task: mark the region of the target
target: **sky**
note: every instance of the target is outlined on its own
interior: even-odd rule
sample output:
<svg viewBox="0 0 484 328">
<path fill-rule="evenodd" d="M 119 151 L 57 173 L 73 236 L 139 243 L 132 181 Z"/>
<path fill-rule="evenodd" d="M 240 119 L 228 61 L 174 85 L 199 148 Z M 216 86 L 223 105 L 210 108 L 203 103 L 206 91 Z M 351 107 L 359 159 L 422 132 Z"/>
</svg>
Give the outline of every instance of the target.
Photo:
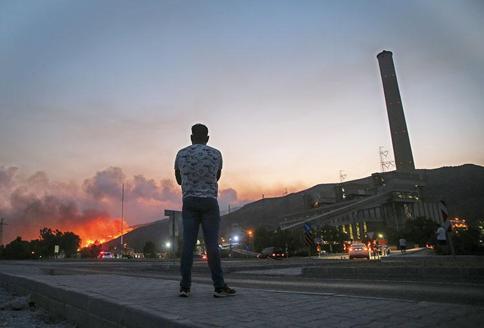
<svg viewBox="0 0 484 328">
<path fill-rule="evenodd" d="M 265 196 L 279 196 L 286 190 L 293 192 L 321 183 L 339 181 L 340 169 L 351 180 L 380 171 L 379 147 L 383 145 L 392 154 L 390 133 L 376 55 L 384 49 L 393 52 L 416 168 L 433 168 L 471 163 L 484 166 L 484 112 L 482 103 L 484 86 L 484 3 L 480 1 L 236 1 L 21 1 L 1 0 L 0 8 L 0 182 L 2 172 L 11 185 L 3 190 L 4 213 L 12 208 L 11 193 L 18 187 L 29 188 L 28 180 L 40 172 L 45 179 L 42 197 L 53 191 L 52 184 L 70 185 L 87 197 L 89 182 L 106 175 L 134 186 L 137 177 L 142 177 L 157 191 L 153 207 L 179 206 L 177 185 L 173 185 L 173 163 L 177 150 L 189 144 L 190 126 L 200 122 L 207 125 L 211 135 L 209 144 L 221 150 L 224 157 L 224 168 L 219 190 L 225 192 L 224 208 L 230 203 L 239 204 Z M 130 219 L 132 224 L 153 219 L 155 211 L 144 214 L 141 202 Z M 161 203 L 168 188 L 173 203 Z"/>
</svg>

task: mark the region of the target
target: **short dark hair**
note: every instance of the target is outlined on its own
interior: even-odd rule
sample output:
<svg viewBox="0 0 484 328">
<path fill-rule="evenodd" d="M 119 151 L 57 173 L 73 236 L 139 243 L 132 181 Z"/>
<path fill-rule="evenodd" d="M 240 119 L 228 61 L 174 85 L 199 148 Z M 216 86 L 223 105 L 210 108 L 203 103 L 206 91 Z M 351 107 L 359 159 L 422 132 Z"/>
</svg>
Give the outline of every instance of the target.
<svg viewBox="0 0 484 328">
<path fill-rule="evenodd" d="M 197 139 L 203 139 L 207 137 L 208 135 L 208 128 L 204 125 L 199 123 L 194 125 L 193 125 L 191 129 L 192 133 L 192 136 Z"/>
</svg>

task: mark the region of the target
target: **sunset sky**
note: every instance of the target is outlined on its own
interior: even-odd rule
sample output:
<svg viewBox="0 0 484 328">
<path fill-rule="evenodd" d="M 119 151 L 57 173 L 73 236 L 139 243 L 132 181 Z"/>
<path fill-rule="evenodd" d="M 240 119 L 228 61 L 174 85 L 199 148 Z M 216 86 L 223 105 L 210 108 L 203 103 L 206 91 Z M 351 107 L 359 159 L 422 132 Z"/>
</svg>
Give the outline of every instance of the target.
<svg viewBox="0 0 484 328">
<path fill-rule="evenodd" d="M 173 180 L 173 163 L 177 150 L 189 144 L 189 128 L 193 123 L 204 122 L 210 130 L 210 145 L 219 148 L 224 156 L 224 169 L 220 187 L 237 193 L 234 203 L 260 198 L 262 193 L 272 197 L 321 183 L 338 181 L 340 169 L 352 180 L 380 170 L 378 146 L 391 150 L 391 140 L 376 56 L 383 49 L 393 51 L 416 167 L 431 168 L 468 163 L 484 165 L 484 114 L 483 101 L 484 79 L 484 2 L 480 1 L 184 1 L 16 1 L 3 0 L 0 6 L 0 168 L 15 168 L 16 187 L 40 170 L 49 183 L 70 184 L 84 193 L 89 192 L 89 180 L 111 168 L 121 168 L 120 181 L 134 181 L 134 176 L 144 176 L 159 191 Z M 132 216 L 130 224 L 149 220 L 155 213 Z M 165 206 L 160 192 L 155 198 L 157 208 Z M 8 194 L 13 190 L 3 188 L 4 211 Z"/>
</svg>

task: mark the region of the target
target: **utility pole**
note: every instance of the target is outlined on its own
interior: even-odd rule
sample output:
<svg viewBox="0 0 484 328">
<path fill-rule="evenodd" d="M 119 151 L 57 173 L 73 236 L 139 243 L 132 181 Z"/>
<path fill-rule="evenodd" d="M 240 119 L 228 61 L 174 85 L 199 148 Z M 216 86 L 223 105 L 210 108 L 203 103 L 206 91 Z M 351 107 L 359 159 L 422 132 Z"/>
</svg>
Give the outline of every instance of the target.
<svg viewBox="0 0 484 328">
<path fill-rule="evenodd" d="M 0 218 L 0 246 L 3 246 L 3 226 L 6 225 L 5 220 L 4 218 Z"/>
<path fill-rule="evenodd" d="M 347 174 L 345 174 L 343 170 L 339 170 L 339 177 L 340 183 L 343 183 L 345 180 L 347 176 Z"/>
<path fill-rule="evenodd" d="M 121 207 L 121 235 L 120 239 L 121 245 L 121 257 L 123 256 L 124 250 L 124 244 L 123 239 L 124 229 L 123 224 L 124 226 L 124 184 L 122 184 L 122 188 Z"/>
<path fill-rule="evenodd" d="M 388 169 L 391 169 L 395 164 L 395 162 L 391 160 L 390 159 L 388 150 L 384 150 L 384 147 L 382 146 L 379 147 L 379 151 L 380 161 L 381 171 L 384 172 Z"/>
</svg>

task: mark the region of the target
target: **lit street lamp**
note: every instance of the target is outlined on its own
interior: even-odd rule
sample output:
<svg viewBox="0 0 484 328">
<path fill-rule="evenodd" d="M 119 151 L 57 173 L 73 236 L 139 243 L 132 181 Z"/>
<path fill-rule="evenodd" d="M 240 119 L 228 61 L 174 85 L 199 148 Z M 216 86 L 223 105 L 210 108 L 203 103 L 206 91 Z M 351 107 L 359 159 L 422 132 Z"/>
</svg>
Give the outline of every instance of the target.
<svg viewBox="0 0 484 328">
<path fill-rule="evenodd" d="M 251 229 L 247 230 L 247 234 L 249 241 L 250 246 L 250 250 L 252 250 L 253 252 L 254 246 L 254 237 L 253 239 L 254 234 L 253 230 L 249 230 Z"/>
</svg>

